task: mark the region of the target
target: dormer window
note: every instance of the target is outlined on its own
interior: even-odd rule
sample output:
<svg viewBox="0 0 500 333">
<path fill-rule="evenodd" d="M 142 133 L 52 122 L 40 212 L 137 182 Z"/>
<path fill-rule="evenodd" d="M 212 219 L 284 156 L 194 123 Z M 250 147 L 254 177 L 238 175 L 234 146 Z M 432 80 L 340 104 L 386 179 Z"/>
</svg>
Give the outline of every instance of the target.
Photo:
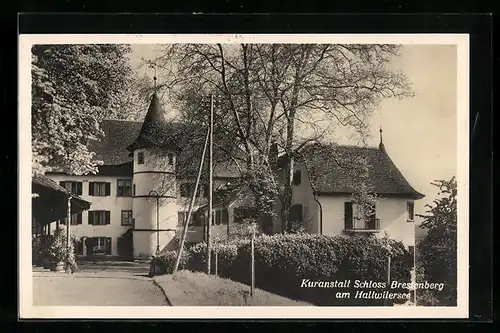
<svg viewBox="0 0 500 333">
<path fill-rule="evenodd" d="M 144 152 L 138 152 L 138 164 L 144 164 Z"/>
</svg>

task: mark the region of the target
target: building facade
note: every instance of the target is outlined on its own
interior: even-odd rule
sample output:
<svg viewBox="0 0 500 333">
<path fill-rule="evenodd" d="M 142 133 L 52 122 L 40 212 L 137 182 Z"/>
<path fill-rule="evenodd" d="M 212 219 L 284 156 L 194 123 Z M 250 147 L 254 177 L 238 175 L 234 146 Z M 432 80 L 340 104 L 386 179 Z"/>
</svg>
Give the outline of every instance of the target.
<svg viewBox="0 0 500 333">
<path fill-rule="evenodd" d="M 147 258 L 166 248 L 176 248 L 179 236 L 187 217 L 194 190 L 201 152 L 195 150 L 203 147 L 203 142 L 196 142 L 178 123 L 168 123 L 157 98 L 154 94 L 143 123 L 127 121 L 108 120 L 103 123 L 105 138 L 90 147 L 104 163 L 97 174 L 79 176 L 57 171 L 46 175 L 76 195 L 92 203 L 90 210 L 73 215 L 70 224 L 71 231 L 81 240 L 76 250 L 79 255 L 94 255 Z M 412 188 L 393 164 L 382 143 L 378 148 L 345 147 L 340 150 L 332 146 L 307 146 L 295 165 L 292 195 L 292 215 L 311 233 L 330 235 L 360 233 L 388 234 L 393 238 L 400 240 L 409 247 L 414 246 L 413 201 L 424 196 Z M 255 207 L 250 196 L 244 195 L 244 189 L 228 198 L 217 197 L 220 189 L 229 184 L 238 182 L 239 174 L 237 168 L 227 160 L 215 165 L 213 173 L 214 205 L 214 215 L 212 221 L 212 237 L 226 237 L 232 233 L 234 227 L 253 215 Z M 331 158 L 338 153 L 348 155 L 346 160 L 359 157 L 367 157 L 371 169 L 368 179 L 379 196 L 373 221 L 362 221 L 356 214 L 356 207 L 351 204 L 351 193 L 356 186 L 356 180 L 347 172 L 354 167 L 339 168 Z M 187 243 L 195 243 L 205 240 L 207 236 L 207 218 L 208 188 L 206 180 L 202 176 L 193 205 L 193 213 L 188 223 Z M 277 158 L 276 176 L 281 183 L 287 170 L 283 158 Z M 280 219 L 272 227 L 269 232 L 280 232 L 285 229 Z M 278 217 L 282 208 L 277 202 Z M 66 224 L 65 219 L 53 223 Z"/>
</svg>

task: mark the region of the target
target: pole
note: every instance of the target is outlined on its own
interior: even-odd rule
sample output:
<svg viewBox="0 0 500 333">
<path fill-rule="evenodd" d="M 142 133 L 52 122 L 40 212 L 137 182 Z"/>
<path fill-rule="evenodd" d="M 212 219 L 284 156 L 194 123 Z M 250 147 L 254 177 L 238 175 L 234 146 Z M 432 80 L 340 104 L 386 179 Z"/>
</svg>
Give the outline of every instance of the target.
<svg viewBox="0 0 500 333">
<path fill-rule="evenodd" d="M 210 96 L 210 113 L 209 136 L 210 140 L 209 141 L 209 194 L 208 220 L 207 239 L 207 274 L 211 275 L 211 254 L 212 246 L 211 233 L 211 229 L 213 218 L 213 213 L 212 182 L 212 168 L 213 160 L 212 162 L 213 152 L 213 117 L 214 101 L 214 97 L 212 93 Z"/>
<path fill-rule="evenodd" d="M 69 273 L 70 269 L 69 261 L 71 248 L 70 239 L 70 234 L 71 214 L 71 195 L 68 196 L 67 205 L 67 213 L 66 234 L 66 242 L 67 242 L 66 246 L 67 250 L 66 257 L 66 272 Z"/>
<path fill-rule="evenodd" d="M 215 248 L 215 276 L 218 276 L 218 256 L 217 245 Z"/>
<path fill-rule="evenodd" d="M 391 277 L 390 276 L 391 262 L 391 258 L 390 254 L 387 258 L 387 287 L 389 290 L 390 286 L 390 281 Z M 385 299 L 385 304 L 387 307 L 387 299 Z"/>
<path fill-rule="evenodd" d="M 188 212 L 187 221 L 185 222 L 182 235 L 179 249 L 173 271 L 174 274 L 177 271 L 184 246 L 186 235 L 193 208 L 197 193 L 199 183 L 203 166 L 204 160 L 210 132 L 208 129 L 205 140 L 203 152 L 201 156 L 200 163 L 198 171 L 197 180 L 195 186 L 194 192 L 190 204 Z"/>
<path fill-rule="evenodd" d="M 255 232 L 255 228 L 252 228 L 251 248 L 251 288 L 250 293 L 251 297 L 253 297 L 255 285 L 255 261 L 254 246 Z"/>
<path fill-rule="evenodd" d="M 416 285 L 417 279 L 417 274 L 416 257 L 416 246 L 414 246 L 413 257 L 413 261 L 414 277 L 414 281 Z M 417 304 L 417 288 L 414 288 L 414 295 L 413 293 L 414 299 L 414 306 L 418 305 Z"/>
<path fill-rule="evenodd" d="M 155 255 L 158 255 L 160 251 L 159 248 L 160 248 L 159 243 L 160 245 L 159 238 L 159 197 L 160 197 L 159 193 L 155 190 L 151 190 L 149 193 L 149 196 L 154 196 L 156 199 L 156 234 L 157 238 L 156 243 L 156 251 Z"/>
<path fill-rule="evenodd" d="M 156 254 L 157 256 L 160 252 L 160 248 L 159 233 L 159 196 L 157 192 L 156 201 L 156 218 L 157 224 L 156 222 L 157 229 L 157 233 L 156 231 L 157 237 L 157 241 Z"/>
</svg>

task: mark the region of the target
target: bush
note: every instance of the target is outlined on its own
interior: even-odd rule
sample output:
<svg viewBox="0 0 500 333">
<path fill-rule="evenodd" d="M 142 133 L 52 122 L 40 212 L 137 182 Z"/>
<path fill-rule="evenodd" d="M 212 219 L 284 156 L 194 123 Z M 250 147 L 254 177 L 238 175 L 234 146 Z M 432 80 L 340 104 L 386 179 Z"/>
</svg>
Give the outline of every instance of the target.
<svg viewBox="0 0 500 333">
<path fill-rule="evenodd" d="M 66 231 L 61 228 L 57 228 L 54 232 L 55 233 L 42 242 L 46 242 L 43 251 L 44 255 L 54 263 L 61 262 L 65 262 L 66 269 L 68 269 L 72 272 L 77 271 L 77 264 L 75 259 L 74 250 L 74 246 L 76 239 L 74 235 L 70 235 L 69 254 L 68 251 Z"/>
<path fill-rule="evenodd" d="M 237 256 L 238 246 L 242 241 L 225 242 L 214 242 L 213 244 L 211 256 L 211 267 L 212 273 L 215 273 L 215 259 L 217 256 L 217 268 L 219 276 L 227 276 L 229 273 Z M 206 253 L 207 245 L 204 241 L 195 245 L 188 249 L 190 257 L 187 267 L 193 271 L 197 271 L 206 272 L 207 262 Z"/>
<path fill-rule="evenodd" d="M 160 272 L 155 272 L 160 275 L 165 274 L 171 274 L 175 265 L 178 253 L 177 251 L 165 251 L 160 254 L 152 259 L 152 264 L 157 266 Z M 180 260 L 179 265 L 179 269 L 183 269 L 189 260 L 190 254 L 188 251 L 183 251 Z"/>
<path fill-rule="evenodd" d="M 351 295 L 361 289 L 352 289 L 355 280 L 381 282 L 385 282 L 387 274 L 387 256 L 391 254 L 391 276 L 393 281 L 410 282 L 411 257 L 402 243 L 387 239 L 380 239 L 374 236 L 322 236 L 300 233 L 296 234 L 261 235 L 255 239 L 255 274 L 256 287 L 294 299 L 298 299 L 321 305 L 358 305 L 367 303 L 359 299 L 335 300 L 335 293 L 350 291 Z M 249 285 L 251 278 L 251 247 L 249 239 L 243 239 L 214 245 L 218 252 L 219 275 Z M 337 281 L 351 280 L 351 289 L 337 288 L 301 288 L 302 279 L 311 279 L 311 281 Z M 190 248 L 192 258 L 187 267 L 191 270 L 204 271 L 206 244 L 202 243 Z M 407 292 L 407 290 L 394 290 L 390 292 Z M 373 306 L 381 303 L 372 302 Z M 364 291 L 374 290 L 368 288 Z"/>
</svg>

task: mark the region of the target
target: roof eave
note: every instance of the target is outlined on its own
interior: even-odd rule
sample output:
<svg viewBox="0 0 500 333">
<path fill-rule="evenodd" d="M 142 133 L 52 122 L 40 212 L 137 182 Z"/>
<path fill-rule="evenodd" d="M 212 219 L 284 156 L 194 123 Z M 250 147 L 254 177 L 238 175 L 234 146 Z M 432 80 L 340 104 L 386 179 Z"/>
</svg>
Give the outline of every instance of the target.
<svg viewBox="0 0 500 333">
<path fill-rule="evenodd" d="M 408 198 L 412 198 L 417 200 L 421 199 L 425 197 L 423 194 L 416 192 L 413 193 L 377 193 L 378 196 L 383 197 L 393 197 Z M 315 191 L 315 194 L 319 196 L 350 196 L 353 192 L 328 191 L 323 190 L 324 191 Z"/>
</svg>

